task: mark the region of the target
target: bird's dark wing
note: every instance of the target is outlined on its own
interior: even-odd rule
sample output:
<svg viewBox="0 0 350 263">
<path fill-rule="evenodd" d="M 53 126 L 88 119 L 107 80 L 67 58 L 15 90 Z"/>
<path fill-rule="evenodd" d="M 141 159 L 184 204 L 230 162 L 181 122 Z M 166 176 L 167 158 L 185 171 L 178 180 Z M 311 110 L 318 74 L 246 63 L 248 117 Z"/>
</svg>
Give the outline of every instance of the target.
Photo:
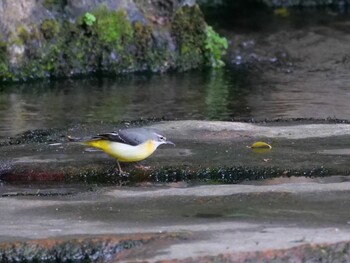
<svg viewBox="0 0 350 263">
<path fill-rule="evenodd" d="M 124 143 L 129 144 L 129 143 L 122 138 L 119 134 L 118 132 L 113 132 L 109 133 L 99 134 L 93 137 L 93 139 L 99 140 L 106 140 L 116 142 Z"/>
<path fill-rule="evenodd" d="M 120 130 L 118 133 L 121 139 L 125 141 L 127 143 L 134 146 L 137 145 L 138 145 L 146 141 L 148 138 L 147 134 L 144 133 L 144 129 L 140 128 L 132 128 L 128 129 Z"/>
<path fill-rule="evenodd" d="M 154 129 L 144 128 L 131 128 L 127 129 L 124 129 L 117 132 L 106 133 L 104 134 L 100 134 L 94 137 L 94 139 L 101 139 L 108 140 L 110 141 L 123 143 L 134 146 L 141 144 L 150 139 L 152 139 L 156 140 L 156 138 L 154 134 L 155 130 Z"/>
</svg>

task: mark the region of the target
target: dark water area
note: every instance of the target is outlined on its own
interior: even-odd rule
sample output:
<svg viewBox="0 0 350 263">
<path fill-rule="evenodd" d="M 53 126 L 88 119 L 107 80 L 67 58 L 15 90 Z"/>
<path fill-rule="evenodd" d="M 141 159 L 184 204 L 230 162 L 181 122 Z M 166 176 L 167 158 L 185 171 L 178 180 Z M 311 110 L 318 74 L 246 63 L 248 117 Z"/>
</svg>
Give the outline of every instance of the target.
<svg viewBox="0 0 350 263">
<path fill-rule="evenodd" d="M 193 72 L 150 76 L 138 75 L 112 79 L 108 78 L 96 79 L 70 80 L 40 82 L 17 85 L 13 85 L 3 88 L 0 94 L 0 136 L 10 136 L 30 129 L 53 128 L 60 128 L 81 123 L 98 122 L 113 122 L 153 118 L 176 119 L 205 119 L 226 120 L 238 116 L 250 117 L 250 109 L 245 101 L 250 89 L 247 72 L 226 70 L 215 71 L 201 71 Z"/>
<path fill-rule="evenodd" d="M 280 31 L 284 29 L 304 29 L 319 25 L 330 26 L 337 21 L 348 21 L 350 17 L 350 5 L 336 5 L 305 7 L 297 6 L 284 8 L 284 6 L 270 7 L 258 1 L 242 0 L 244 1 L 227 1 L 221 5 L 206 6 L 202 6 L 207 23 L 219 30 L 226 30 L 238 33 L 258 32 L 259 33 L 268 33 Z"/>
<path fill-rule="evenodd" d="M 214 120 L 249 119 L 261 120 L 279 118 L 330 118 L 350 119 L 350 83 L 349 79 L 350 61 L 350 15 L 329 9 L 314 10 L 285 10 L 280 13 L 263 9 L 258 12 L 243 10 L 239 16 L 231 15 L 231 19 L 226 19 L 228 15 L 208 15 L 209 22 L 230 42 L 226 67 L 220 70 L 207 70 L 157 75 L 132 75 L 114 78 L 92 78 L 69 80 L 47 81 L 8 85 L 0 84 L 0 137 L 8 137 L 31 129 L 54 128 L 63 128 L 81 123 L 130 121 L 148 118 Z"/>
</svg>

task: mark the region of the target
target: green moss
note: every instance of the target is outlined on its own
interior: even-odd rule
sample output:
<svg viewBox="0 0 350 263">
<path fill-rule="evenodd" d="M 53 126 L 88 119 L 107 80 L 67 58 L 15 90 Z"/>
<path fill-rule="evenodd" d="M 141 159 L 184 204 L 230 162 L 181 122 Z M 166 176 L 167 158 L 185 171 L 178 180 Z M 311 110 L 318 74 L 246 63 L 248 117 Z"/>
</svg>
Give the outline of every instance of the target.
<svg viewBox="0 0 350 263">
<path fill-rule="evenodd" d="M 133 26 L 135 44 L 137 51 L 137 56 L 141 56 L 151 50 L 151 39 L 152 29 L 149 25 L 144 25 L 140 22 L 135 22 Z"/>
<path fill-rule="evenodd" d="M 88 12 L 86 12 L 83 17 L 83 23 L 87 26 L 92 26 L 96 21 L 96 17 L 92 14 Z"/>
<path fill-rule="evenodd" d="M 197 4 L 193 7 L 185 6 L 179 9 L 176 13 L 173 19 L 171 31 L 174 38 L 176 42 L 178 51 L 177 64 L 179 69 L 184 70 L 197 67 L 204 64 L 204 51 L 203 53 L 204 46 L 206 25 L 203 14 Z"/>
<path fill-rule="evenodd" d="M 96 17 L 96 23 L 94 24 L 96 33 L 100 41 L 107 44 L 111 44 L 119 50 L 129 43 L 133 36 L 133 29 L 131 23 L 128 21 L 126 13 L 124 10 L 114 11 L 107 10 L 106 6 L 103 6 L 91 13 Z"/>
<path fill-rule="evenodd" d="M 140 22 L 135 22 L 133 26 L 134 33 L 132 42 L 135 48 L 134 52 L 133 57 L 136 58 L 137 68 L 141 70 L 145 70 L 153 72 L 162 72 L 169 69 L 170 66 L 174 64 L 174 60 L 172 55 L 169 49 L 167 39 L 159 36 L 155 37 L 152 36 L 153 30 L 151 26 Z"/>
<path fill-rule="evenodd" d="M 19 39 L 20 43 L 21 44 L 26 43 L 28 42 L 30 38 L 30 34 L 28 30 L 22 25 L 20 25 L 19 27 L 18 25 L 17 31 L 17 35 Z"/>
<path fill-rule="evenodd" d="M 60 24 L 56 21 L 52 19 L 47 19 L 43 21 L 40 26 L 40 29 L 43 35 L 46 39 L 51 39 L 56 35 L 59 33 L 60 29 Z"/>
<path fill-rule="evenodd" d="M 228 49 L 228 43 L 226 38 L 222 37 L 221 37 L 214 31 L 212 27 L 208 26 L 206 28 L 205 50 L 205 55 L 207 60 L 207 64 L 212 67 L 216 68 L 224 66 L 226 64 L 222 61 L 222 57 L 226 52 L 227 47 Z"/>
<path fill-rule="evenodd" d="M 56 76 L 66 76 L 82 74 L 87 74 L 93 71 L 97 71 L 100 66 L 100 55 L 102 51 L 102 46 L 98 42 L 97 36 L 89 31 L 80 24 L 76 24 L 66 21 L 61 25 L 62 29 L 60 31 L 59 36 L 56 42 L 52 44 L 49 53 L 47 57 L 50 58 L 45 60 L 46 67 Z"/>
<path fill-rule="evenodd" d="M 0 40 L 0 62 L 4 62 L 6 57 L 7 51 L 7 47 L 6 43 L 1 40 L 1 37 Z"/>
<path fill-rule="evenodd" d="M 133 26 L 134 35 L 134 39 L 133 43 L 135 47 L 135 53 L 134 55 L 136 59 L 138 64 L 142 67 L 142 65 L 150 62 L 153 62 L 152 58 L 153 52 L 154 54 L 152 47 L 152 29 L 149 25 L 144 25 L 140 22 L 136 22 Z"/>
<path fill-rule="evenodd" d="M 7 64 L 7 47 L 5 42 L 1 41 L 1 37 L 0 40 L 0 78 L 5 75 L 8 69 Z"/>
<path fill-rule="evenodd" d="M 0 48 L 0 81 L 9 79 L 8 76 L 12 71 L 14 75 L 14 80 L 23 80 L 52 77 L 64 77 L 82 74 L 87 74 L 96 71 L 100 68 L 101 55 L 105 49 L 112 50 L 104 43 L 102 45 L 96 33 L 92 34 L 88 34 L 85 28 L 78 24 L 67 21 L 61 23 L 51 19 L 46 19 L 37 27 L 31 28 L 30 32 L 24 30 L 24 28 L 19 27 L 16 33 L 10 37 L 9 45 L 24 45 L 25 49 L 24 56 L 19 65 L 17 65 L 10 70 L 8 66 L 8 61 L 4 59 L 7 50 Z"/>
</svg>

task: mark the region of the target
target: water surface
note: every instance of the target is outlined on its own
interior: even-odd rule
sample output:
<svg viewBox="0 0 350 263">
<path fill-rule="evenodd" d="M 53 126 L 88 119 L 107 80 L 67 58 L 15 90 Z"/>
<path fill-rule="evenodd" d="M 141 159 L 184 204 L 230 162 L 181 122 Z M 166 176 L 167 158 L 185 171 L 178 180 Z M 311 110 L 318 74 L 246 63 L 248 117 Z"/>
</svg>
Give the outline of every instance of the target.
<svg viewBox="0 0 350 263">
<path fill-rule="evenodd" d="M 215 119 L 219 120 L 232 118 L 236 116 L 250 117 L 249 109 L 245 100 L 249 91 L 249 80 L 245 72 L 224 70 L 216 72 L 195 72 L 149 76 L 139 75 L 113 79 L 107 78 L 78 80 L 50 81 L 8 86 L 3 88 L 0 94 L 0 136 L 11 136 L 17 133 L 30 129 L 61 127 L 79 123 L 98 122 L 116 122 L 124 120 L 135 120 L 144 118 L 189 119 Z"/>
</svg>

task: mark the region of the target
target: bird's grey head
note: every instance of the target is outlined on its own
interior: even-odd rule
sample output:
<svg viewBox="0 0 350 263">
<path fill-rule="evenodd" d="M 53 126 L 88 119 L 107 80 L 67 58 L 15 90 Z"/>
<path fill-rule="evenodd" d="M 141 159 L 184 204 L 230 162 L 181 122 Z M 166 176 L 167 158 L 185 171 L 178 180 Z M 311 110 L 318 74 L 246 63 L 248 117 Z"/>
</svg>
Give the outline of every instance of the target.
<svg viewBox="0 0 350 263">
<path fill-rule="evenodd" d="M 142 128 L 132 128 L 121 130 L 119 130 L 118 134 L 121 139 L 132 145 L 138 145 L 150 139 L 155 142 L 157 147 L 162 144 L 170 144 L 175 145 L 174 143 L 166 139 L 166 137 L 159 131 L 155 129 L 150 128 L 146 128 L 140 127 Z"/>
<path fill-rule="evenodd" d="M 170 144 L 175 146 L 176 145 L 172 142 L 168 140 L 167 139 L 164 135 L 157 131 L 155 131 L 153 132 L 154 138 L 153 138 L 158 144 L 158 146 L 162 144 Z"/>
</svg>

